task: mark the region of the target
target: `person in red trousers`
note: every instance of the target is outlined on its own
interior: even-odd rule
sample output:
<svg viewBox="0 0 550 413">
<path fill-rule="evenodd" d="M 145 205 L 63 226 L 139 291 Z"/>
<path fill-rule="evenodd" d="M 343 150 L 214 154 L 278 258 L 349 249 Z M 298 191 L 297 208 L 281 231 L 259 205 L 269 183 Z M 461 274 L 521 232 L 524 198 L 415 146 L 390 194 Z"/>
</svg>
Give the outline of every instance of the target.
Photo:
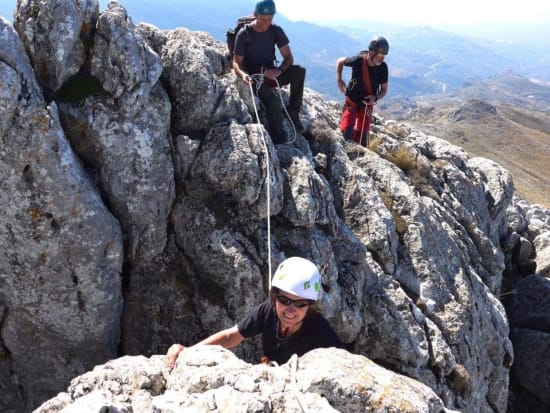
<svg viewBox="0 0 550 413">
<path fill-rule="evenodd" d="M 384 60 L 389 51 L 389 45 L 385 37 L 377 36 L 370 41 L 368 51 L 364 51 L 355 56 L 349 57 L 342 57 L 338 59 L 336 65 L 337 83 L 340 90 L 346 97 L 340 125 L 340 129 L 345 139 L 350 139 L 362 145 L 367 146 L 369 128 L 371 123 L 373 108 L 378 101 L 386 95 L 388 86 L 388 67 Z M 343 66 L 352 67 L 352 75 L 347 87 L 342 79 Z"/>
</svg>

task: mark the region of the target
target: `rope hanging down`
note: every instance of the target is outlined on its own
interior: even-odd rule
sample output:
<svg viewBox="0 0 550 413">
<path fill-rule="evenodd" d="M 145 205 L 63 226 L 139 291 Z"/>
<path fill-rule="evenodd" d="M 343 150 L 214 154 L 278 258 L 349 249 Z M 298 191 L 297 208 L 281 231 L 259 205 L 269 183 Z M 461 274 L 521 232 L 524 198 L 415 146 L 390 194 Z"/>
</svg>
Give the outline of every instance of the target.
<svg viewBox="0 0 550 413">
<path fill-rule="evenodd" d="M 270 171 L 271 167 L 270 162 L 269 153 L 264 133 L 263 132 L 264 128 L 260 127 L 260 132 L 266 157 L 267 167 L 266 165 L 267 173 L 266 175 L 267 189 L 266 193 L 267 197 L 267 227 L 268 271 L 268 279 L 269 291 L 271 288 L 271 278 L 272 274 L 271 255 L 271 239 L 270 210 L 271 196 L 270 192 L 271 180 L 271 175 Z M 262 124 L 261 123 L 256 103 L 253 82 L 258 90 L 262 86 L 265 77 L 263 73 L 258 74 L 248 75 L 248 83 L 251 95 L 254 112 L 258 126 Z M 289 119 L 293 129 L 294 135 L 293 139 L 287 142 L 287 144 L 293 143 L 296 139 L 296 135 L 297 135 L 295 127 L 289 115 L 285 106 L 277 79 L 274 79 L 276 83 L 281 104 L 288 119 Z"/>
<path fill-rule="evenodd" d="M 290 359 L 291 379 L 291 384 L 293 389 L 294 395 L 303 413 L 308 413 L 308 407 L 304 397 L 304 394 L 299 390 L 296 377 L 296 373 L 298 368 L 298 358 L 297 354 L 293 354 Z"/>
<path fill-rule="evenodd" d="M 366 137 L 366 141 L 364 146 L 369 149 L 370 143 L 370 138 L 369 131 L 370 127 L 365 132 L 365 126 L 367 117 L 371 118 L 372 120 L 371 114 L 367 113 L 369 112 L 368 106 L 366 105 L 363 115 L 361 130 L 360 135 L 360 145 L 363 145 L 363 140 L 364 134 Z"/>
<path fill-rule="evenodd" d="M 267 242 L 268 248 L 269 291 L 271 288 L 271 250 L 270 207 L 270 187 L 271 183 L 269 151 L 268 150 L 263 128 L 259 128 L 266 156 L 267 168 L 266 181 L 267 179 L 267 226 L 268 238 Z M 303 413 L 308 413 L 308 408 L 302 393 L 298 389 L 296 378 L 296 372 L 298 365 L 298 358 L 296 354 L 293 354 L 290 359 L 291 377 L 291 382 L 293 386 L 293 391 L 297 401 Z M 248 82 L 254 109 L 254 113 L 259 126 L 261 123 L 255 99 L 255 95 L 252 83 L 255 83 L 257 88 L 260 88 L 264 80 L 264 74 L 256 74 L 249 76 L 249 82 Z M 277 79 L 275 80 L 282 106 L 288 119 L 289 119 L 293 129 L 294 135 L 293 139 L 286 143 L 293 143 L 296 139 L 296 130 L 284 104 Z M 280 367 L 274 363 L 276 368 Z"/>
</svg>

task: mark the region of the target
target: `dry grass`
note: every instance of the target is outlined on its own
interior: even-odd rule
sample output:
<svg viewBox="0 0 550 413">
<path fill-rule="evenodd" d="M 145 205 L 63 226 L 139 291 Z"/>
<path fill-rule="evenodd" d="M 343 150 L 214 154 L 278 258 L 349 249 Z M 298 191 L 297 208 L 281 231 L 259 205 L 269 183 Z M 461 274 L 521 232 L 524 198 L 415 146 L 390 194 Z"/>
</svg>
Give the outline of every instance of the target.
<svg viewBox="0 0 550 413">
<path fill-rule="evenodd" d="M 415 153 L 409 149 L 401 145 L 395 152 L 389 155 L 388 159 L 406 173 L 411 171 L 416 168 L 416 158 Z"/>
<path fill-rule="evenodd" d="M 409 179 L 412 186 L 423 196 L 427 196 L 437 200 L 439 196 L 432 186 L 431 173 L 431 163 L 423 156 L 418 153 L 412 148 L 408 148 L 405 146 L 400 146 L 392 152 L 386 152 L 378 150 L 381 140 L 379 139 L 372 141 L 371 149 L 387 160 L 393 163 L 402 170 Z"/>
<path fill-rule="evenodd" d="M 470 374 L 464 365 L 460 364 L 457 364 L 454 369 L 449 378 L 449 382 L 452 388 L 457 392 L 463 396 L 461 397 L 466 397 L 470 395 L 473 389 L 472 384 L 472 379 Z"/>
<path fill-rule="evenodd" d="M 379 147 L 382 141 L 382 140 L 379 136 L 375 134 L 371 134 L 371 137 L 369 141 L 369 149 L 375 152 L 378 152 Z"/>
</svg>

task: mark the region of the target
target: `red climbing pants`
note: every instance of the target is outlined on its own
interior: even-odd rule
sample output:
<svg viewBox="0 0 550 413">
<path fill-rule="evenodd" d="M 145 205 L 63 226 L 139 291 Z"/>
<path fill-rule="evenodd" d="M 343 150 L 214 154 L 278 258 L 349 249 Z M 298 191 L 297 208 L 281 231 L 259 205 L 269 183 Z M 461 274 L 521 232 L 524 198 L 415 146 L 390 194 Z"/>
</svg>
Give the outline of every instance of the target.
<svg viewBox="0 0 550 413">
<path fill-rule="evenodd" d="M 358 105 L 346 97 L 346 100 L 339 127 L 345 139 L 351 139 L 355 142 L 364 146 L 367 146 L 367 135 L 370 127 L 372 114 L 372 105 L 358 107 Z"/>
</svg>

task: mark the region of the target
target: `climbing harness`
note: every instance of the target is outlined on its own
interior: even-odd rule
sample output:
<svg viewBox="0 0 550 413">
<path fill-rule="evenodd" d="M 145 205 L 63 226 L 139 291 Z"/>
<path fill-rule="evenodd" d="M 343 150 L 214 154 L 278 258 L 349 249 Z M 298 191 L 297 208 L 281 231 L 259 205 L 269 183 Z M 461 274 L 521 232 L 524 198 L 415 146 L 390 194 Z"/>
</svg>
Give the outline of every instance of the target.
<svg viewBox="0 0 550 413">
<path fill-rule="evenodd" d="M 373 94 L 373 90 L 370 79 L 370 75 L 368 71 L 368 53 L 367 55 L 363 55 L 361 69 L 364 86 L 365 91 L 367 92 L 369 96 Z M 369 134 L 370 124 L 373 108 L 372 104 L 368 104 L 368 102 L 364 102 L 365 106 L 361 130 L 360 139 L 360 145 L 362 145 L 363 140 L 363 136 L 367 115 L 369 118 L 369 126 L 366 132 L 366 146 L 368 149 L 369 143 Z"/>
<path fill-rule="evenodd" d="M 357 171 L 359 168 L 358 162 L 360 155 L 360 153 L 364 151 L 361 147 L 369 148 L 370 142 L 370 134 L 368 128 L 365 134 L 364 130 L 367 116 L 371 116 L 369 112 L 370 112 L 366 106 L 363 114 L 362 125 L 360 135 L 360 140 L 358 145 L 356 145 L 355 158 L 353 164 L 353 171 L 348 189 L 347 189 L 343 198 L 344 202 L 344 206 L 349 204 L 352 194 L 354 189 L 357 184 Z M 366 138 L 366 145 L 363 145 L 363 139 L 364 135 Z"/>
<path fill-rule="evenodd" d="M 271 276 L 272 272 L 271 259 L 271 235 L 270 213 L 271 193 L 270 195 L 271 178 L 270 169 L 271 169 L 269 153 L 264 133 L 263 134 L 264 127 L 259 127 L 266 158 L 267 166 L 267 175 L 266 179 L 267 183 L 267 189 L 266 193 L 267 197 L 267 231 L 268 267 L 269 291 L 271 288 Z M 256 104 L 254 86 L 258 89 L 262 86 L 266 76 L 262 73 L 257 73 L 259 74 L 248 75 L 248 83 L 257 124 L 261 126 L 261 122 Z M 274 80 L 276 84 L 281 103 L 287 117 L 289 119 L 293 129 L 294 135 L 293 139 L 287 142 L 289 144 L 293 143 L 296 139 L 296 129 L 289 115 L 285 106 L 277 79 Z"/>
</svg>

